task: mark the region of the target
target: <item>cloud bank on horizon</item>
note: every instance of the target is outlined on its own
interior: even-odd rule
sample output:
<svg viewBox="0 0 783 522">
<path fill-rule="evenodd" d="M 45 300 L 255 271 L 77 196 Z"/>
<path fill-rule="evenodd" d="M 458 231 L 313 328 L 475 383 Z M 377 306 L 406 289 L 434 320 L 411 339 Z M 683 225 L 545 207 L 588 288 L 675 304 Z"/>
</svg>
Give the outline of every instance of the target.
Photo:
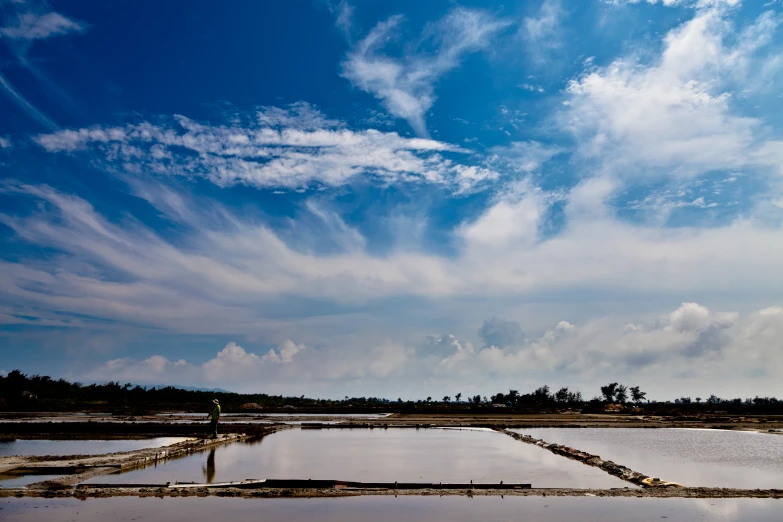
<svg viewBox="0 0 783 522">
<path fill-rule="evenodd" d="M 783 67 L 783 5 L 721 0 L 597 0 L 573 5 L 555 0 L 473 5 L 448 3 L 376 5 L 343 1 L 293 5 L 245 4 L 215 15 L 209 2 L 170 3 L 154 15 L 143 5 L 0 3 L 0 111 L 0 238 L 0 371 L 20 370 L 94 381 L 166 382 L 295 395 L 419 397 L 532 389 L 543 384 L 580 389 L 588 399 L 607 381 L 639 384 L 654 398 L 673 399 L 676 395 L 777 395 L 783 359 L 783 184 L 783 121 L 779 113 Z"/>
</svg>

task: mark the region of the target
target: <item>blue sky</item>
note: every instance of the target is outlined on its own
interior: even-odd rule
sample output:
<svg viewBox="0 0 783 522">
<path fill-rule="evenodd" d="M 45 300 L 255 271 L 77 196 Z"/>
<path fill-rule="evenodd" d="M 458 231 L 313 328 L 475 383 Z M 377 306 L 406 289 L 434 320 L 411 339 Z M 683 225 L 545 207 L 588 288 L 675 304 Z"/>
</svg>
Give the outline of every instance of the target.
<svg viewBox="0 0 783 522">
<path fill-rule="evenodd" d="M 651 397 L 779 395 L 783 352 L 783 230 L 782 3 L 729 0 L 627 0 L 480 2 L 404 2 L 340 1 L 242 2 L 218 7 L 212 2 L 52 2 L 0 1 L 0 372 L 17 368 L 87 381 L 169 382 L 249 391 L 326 396 L 365 395 L 411 398 L 569 385 L 591 398 L 605 382 L 618 381 L 648 389 Z"/>
</svg>

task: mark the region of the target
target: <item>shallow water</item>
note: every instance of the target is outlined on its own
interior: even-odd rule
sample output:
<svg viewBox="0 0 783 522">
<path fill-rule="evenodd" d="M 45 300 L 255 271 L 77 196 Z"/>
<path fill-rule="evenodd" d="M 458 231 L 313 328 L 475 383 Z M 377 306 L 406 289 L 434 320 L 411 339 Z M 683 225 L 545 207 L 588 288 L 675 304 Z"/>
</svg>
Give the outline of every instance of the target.
<svg viewBox="0 0 783 522">
<path fill-rule="evenodd" d="M 536 487 L 587 488 L 627 487 L 631 485 L 599 470 L 551 453 L 535 446 L 522 443 L 500 433 L 463 430 L 421 429 L 344 429 L 310 430 L 292 429 L 270 435 L 256 443 L 235 443 L 165 462 L 155 467 L 99 477 L 86 482 L 104 483 L 223 482 L 250 479 L 329 479 L 374 482 L 442 482 L 529 483 Z"/>
<path fill-rule="evenodd" d="M 108 453 L 124 452 L 150 448 L 161 447 L 189 440 L 187 437 L 158 437 L 160 438 L 121 440 L 49 440 L 37 439 L 33 440 L 19 439 L 0 439 L 0 456 L 83 455 L 94 455 Z"/>
<path fill-rule="evenodd" d="M 781 501 L 770 499 L 671 499 L 535 497 L 401 497 L 362 497 L 323 499 L 267 499 L 211 498 L 114 498 L 79 500 L 73 498 L 63 499 L 14 498 L 0 500 L 0 518 L 9 522 L 56 522 L 77 520 L 83 522 L 159 521 L 163 522 L 229 520 L 233 522 L 284 521 L 294 522 L 315 520 L 327 522 L 352 522 L 356 521 L 391 522 L 419 520 L 431 522 L 517 521 L 576 522 L 594 521 L 611 522 L 647 522 L 651 521 L 682 522 L 702 521 L 711 522 L 771 522 L 780 520 Z"/>
<path fill-rule="evenodd" d="M 42 481 L 55 479 L 60 477 L 63 475 L 9 475 L 0 473 L 0 488 L 16 488 L 25 487 L 30 484 L 40 482 Z"/>
<path fill-rule="evenodd" d="M 610 429 L 588 428 L 576 429 L 554 428 L 512 430 L 551 442 L 567 445 L 602 457 L 640 472 L 669 481 L 675 481 L 687 486 L 726 487 L 754 489 L 759 488 L 783 488 L 783 436 L 753 432 L 697 429 Z"/>
</svg>

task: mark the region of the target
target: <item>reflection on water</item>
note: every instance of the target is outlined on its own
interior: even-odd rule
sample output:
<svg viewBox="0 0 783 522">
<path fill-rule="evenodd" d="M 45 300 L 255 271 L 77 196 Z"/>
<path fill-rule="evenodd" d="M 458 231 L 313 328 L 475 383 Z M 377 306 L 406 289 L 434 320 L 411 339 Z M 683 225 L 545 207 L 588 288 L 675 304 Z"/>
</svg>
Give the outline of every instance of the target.
<svg viewBox="0 0 783 522">
<path fill-rule="evenodd" d="M 215 464 L 215 458 L 216 448 L 212 448 L 209 452 L 207 457 L 206 466 L 203 470 L 206 483 L 211 484 L 214 482 L 215 475 L 216 471 Z"/>
<path fill-rule="evenodd" d="M 0 499 L 4 521 L 12 522 L 59 522 L 65 520 L 77 520 L 81 522 L 126 521 L 158 521 L 163 522 L 229 520 L 233 522 L 281 521 L 300 522 L 313 520 L 327 522 L 399 522 L 403 520 L 416 520 L 462 522 L 484 521 L 491 522 L 521 521 L 572 522 L 596 521 L 609 522 L 646 522 L 665 519 L 669 522 L 715 521 L 728 522 L 776 522 L 780 520 L 780 500 L 769 499 L 683 499 L 556 497 L 469 497 L 459 496 L 429 497 L 361 497 L 326 499 L 270 499 L 202 498 L 93 498 L 83 501 L 72 498 L 47 499 L 31 498 Z"/>
<path fill-rule="evenodd" d="M 7 473 L 0 473 L 0 487 L 5 488 L 17 488 L 24 487 L 30 484 L 48 480 L 52 480 L 60 477 L 63 475 L 49 475 L 31 474 L 19 475 Z"/>
<path fill-rule="evenodd" d="M 745 488 L 783 488 L 783 436 L 753 432 L 728 431 L 724 430 L 593 428 L 570 429 L 564 428 L 547 428 L 529 429 L 525 428 L 514 431 L 555 443 L 568 445 L 629 467 L 643 473 L 690 486 Z"/>
<path fill-rule="evenodd" d="M 165 446 L 189 440 L 187 437 L 160 437 L 159 438 L 128 440 L 45 440 L 41 439 L 29 440 L 18 439 L 12 440 L 1 440 L 0 445 L 0 457 L 16 455 L 22 456 L 61 455 L 94 455 L 108 453 L 124 452 Z"/>
<path fill-rule="evenodd" d="M 299 430 L 291 429 L 268 436 L 255 444 L 235 443 L 215 448 L 214 479 L 219 482 L 266 478 L 283 479 L 329 479 L 363 481 L 483 482 L 530 483 L 536 487 L 601 488 L 632 486 L 600 470 L 554 454 L 532 445 L 524 444 L 500 433 L 462 430 L 366 429 Z M 134 483 L 196 482 L 202 480 L 209 466 L 204 467 L 205 453 L 200 453 L 169 461 L 154 468 L 146 468 L 91 480 L 101 482 Z"/>
</svg>

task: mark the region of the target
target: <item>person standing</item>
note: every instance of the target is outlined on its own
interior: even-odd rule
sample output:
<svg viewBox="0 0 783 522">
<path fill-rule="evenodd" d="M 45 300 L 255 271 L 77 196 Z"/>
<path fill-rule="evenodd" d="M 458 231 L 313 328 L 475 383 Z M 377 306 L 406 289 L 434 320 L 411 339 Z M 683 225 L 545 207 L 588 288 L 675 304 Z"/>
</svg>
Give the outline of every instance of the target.
<svg viewBox="0 0 783 522">
<path fill-rule="evenodd" d="M 221 408 L 218 399 L 213 399 L 214 407 L 212 411 L 208 416 L 208 418 L 211 418 L 210 429 L 212 432 L 211 438 L 217 438 L 217 427 L 219 419 L 221 412 Z"/>
</svg>

